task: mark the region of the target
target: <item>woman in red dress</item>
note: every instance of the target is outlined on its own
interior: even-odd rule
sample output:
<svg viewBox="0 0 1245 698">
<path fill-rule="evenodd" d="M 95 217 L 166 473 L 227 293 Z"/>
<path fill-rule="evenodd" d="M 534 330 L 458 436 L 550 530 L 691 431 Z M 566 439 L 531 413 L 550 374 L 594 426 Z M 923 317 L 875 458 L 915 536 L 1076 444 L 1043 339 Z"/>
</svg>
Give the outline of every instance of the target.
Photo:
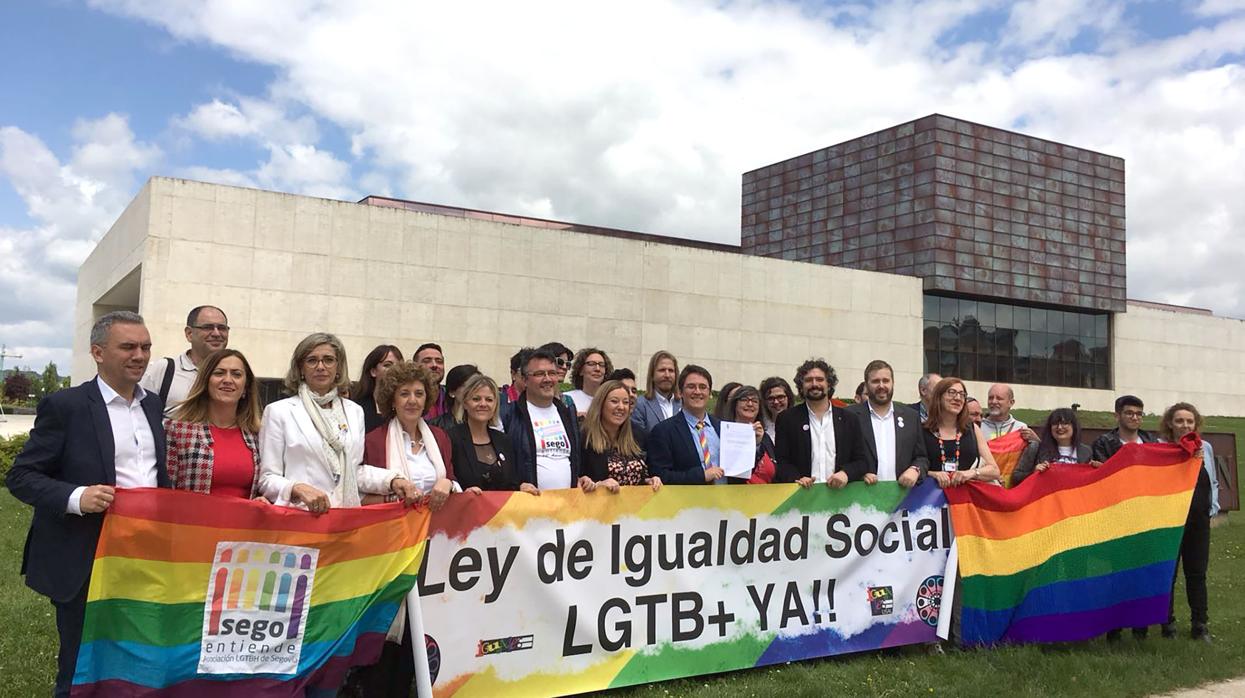
<svg viewBox="0 0 1245 698">
<path fill-rule="evenodd" d="M 260 465 L 257 437 L 261 420 L 257 380 L 245 357 L 238 350 L 224 349 L 210 354 L 205 360 L 186 399 L 164 423 L 167 440 L 167 468 L 174 488 L 221 496 L 254 498 Z"/>
</svg>

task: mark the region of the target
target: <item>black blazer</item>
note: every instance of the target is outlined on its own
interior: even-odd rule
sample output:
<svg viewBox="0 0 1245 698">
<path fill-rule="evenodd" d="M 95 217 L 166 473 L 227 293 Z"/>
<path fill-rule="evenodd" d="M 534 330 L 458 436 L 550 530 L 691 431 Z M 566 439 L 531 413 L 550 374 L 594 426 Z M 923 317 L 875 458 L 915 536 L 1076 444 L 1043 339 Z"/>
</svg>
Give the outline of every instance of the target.
<svg viewBox="0 0 1245 698">
<path fill-rule="evenodd" d="M 698 448 L 689 429 L 683 411 L 678 411 L 670 418 L 664 420 L 653 427 L 647 438 L 647 462 L 650 474 L 659 477 L 663 484 L 707 485 L 704 476 L 704 469 Z M 721 421 L 711 415 L 706 415 L 714 429 L 721 436 Z"/>
<path fill-rule="evenodd" d="M 493 448 L 497 454 L 502 478 L 498 479 L 495 474 L 490 474 L 495 468 L 481 462 L 477 459 L 469 425 L 465 423 L 457 423 L 447 430 L 451 445 L 456 480 L 463 489 L 478 487 L 486 491 L 514 491 L 519 489 L 520 482 L 516 472 L 516 464 L 513 447 L 509 437 L 503 432 L 490 428 L 488 431 Z"/>
<path fill-rule="evenodd" d="M 98 384 L 93 379 L 78 386 L 53 393 L 40 402 L 32 432 L 5 479 L 7 487 L 16 498 L 34 507 L 34 513 L 24 550 L 21 570 L 29 587 L 56 602 L 68 602 L 78 595 L 89 578 L 103 518 L 99 513 L 80 516 L 66 513 L 69 497 L 77 487 L 101 484 L 116 485 L 114 436 Z M 166 444 L 163 426 L 163 406 L 157 393 L 148 392 L 141 404 L 152 432 L 156 450 L 157 486 L 170 487 L 166 462 Z"/>
<path fill-rule="evenodd" d="M 811 475 L 811 435 L 809 431 L 809 409 L 806 403 L 801 403 L 782 412 L 775 421 L 775 449 L 776 467 L 775 482 L 789 483 Z M 867 471 L 859 421 L 842 408 L 835 407 L 831 410 L 836 443 L 836 471 L 846 472 L 850 481 L 861 480 Z"/>
<path fill-rule="evenodd" d="M 919 477 L 926 475 L 929 467 L 929 462 L 918 413 L 913 409 L 897 402 L 892 402 L 896 435 L 895 442 L 895 468 L 897 477 L 914 465 L 919 468 Z M 846 410 L 857 418 L 864 444 L 864 454 L 868 473 L 877 474 L 878 460 L 877 445 L 874 433 L 870 406 L 867 402 L 850 405 Z"/>
</svg>

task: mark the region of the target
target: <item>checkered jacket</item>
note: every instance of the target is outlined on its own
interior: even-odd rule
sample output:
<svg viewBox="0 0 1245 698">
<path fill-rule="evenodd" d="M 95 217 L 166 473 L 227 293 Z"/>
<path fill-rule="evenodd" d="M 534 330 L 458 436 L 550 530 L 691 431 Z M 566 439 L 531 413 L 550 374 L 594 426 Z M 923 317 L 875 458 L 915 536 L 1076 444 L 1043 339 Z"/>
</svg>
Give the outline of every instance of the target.
<svg viewBox="0 0 1245 698">
<path fill-rule="evenodd" d="M 167 466 L 172 488 L 210 494 L 213 468 L 213 442 L 208 424 L 186 422 L 164 419 L 167 444 Z M 260 462 L 260 455 L 256 435 L 243 431 L 242 436 L 244 442 L 253 455 L 254 466 L 251 497 L 256 497 Z"/>
</svg>

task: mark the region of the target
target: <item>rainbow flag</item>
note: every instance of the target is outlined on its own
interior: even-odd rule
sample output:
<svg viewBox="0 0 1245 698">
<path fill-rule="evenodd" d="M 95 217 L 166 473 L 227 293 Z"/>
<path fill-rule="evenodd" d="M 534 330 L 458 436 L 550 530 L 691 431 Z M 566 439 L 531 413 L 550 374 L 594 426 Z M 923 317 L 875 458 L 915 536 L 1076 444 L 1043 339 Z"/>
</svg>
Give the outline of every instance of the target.
<svg viewBox="0 0 1245 698">
<path fill-rule="evenodd" d="M 958 546 L 962 601 L 962 634 L 965 644 L 1077 641 L 1092 638 L 1112 629 L 1157 624 L 1167 621 L 1171 581 L 1202 453 L 1199 439 L 1193 435 L 1176 444 L 1128 444 L 1098 469 L 1085 465 L 1055 465 L 1010 490 L 979 484 L 946 489 Z"/>
<path fill-rule="evenodd" d="M 1001 473 L 1001 480 L 1005 487 L 1010 487 L 1011 475 L 1018 463 L 1022 454 L 1028 445 L 1019 431 L 1017 430 L 988 441 L 987 443 Z"/>
<path fill-rule="evenodd" d="M 262 502 L 223 498 L 176 490 L 120 490 L 104 521 L 88 591 L 82 640 L 72 688 L 72 696 L 209 695 L 284 696 L 335 690 L 351 666 L 374 663 L 403 598 L 416 582 L 426 543 L 429 513 L 395 503 L 355 509 L 336 509 L 318 518 L 300 510 L 275 507 Z"/>
</svg>

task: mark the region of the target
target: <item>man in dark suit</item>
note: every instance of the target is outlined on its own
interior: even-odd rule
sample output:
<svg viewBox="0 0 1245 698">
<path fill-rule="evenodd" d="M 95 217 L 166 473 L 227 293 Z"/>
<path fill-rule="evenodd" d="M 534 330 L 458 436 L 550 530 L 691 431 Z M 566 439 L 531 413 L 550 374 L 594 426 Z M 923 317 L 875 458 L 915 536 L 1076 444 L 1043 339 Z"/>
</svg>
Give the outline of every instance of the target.
<svg viewBox="0 0 1245 698">
<path fill-rule="evenodd" d="M 777 417 L 775 429 L 776 482 L 795 482 L 806 488 L 817 482 L 824 482 L 831 488 L 842 488 L 850 481 L 863 479 L 867 470 L 858 420 L 841 409 L 834 409 L 830 400 L 838 380 L 833 368 L 822 359 L 809 359 L 796 370 L 795 385 L 804 402 L 783 412 Z"/>
<path fill-rule="evenodd" d="M 882 360 L 873 360 L 865 369 L 866 401 L 846 408 L 858 421 L 864 442 L 867 471 L 864 477 L 865 482 L 871 484 L 881 481 L 897 481 L 901 486 L 909 488 L 915 485 L 928 469 L 929 465 L 919 417 L 916 410 L 893 401 L 894 387 L 892 366 Z"/>
<path fill-rule="evenodd" d="M 664 484 L 726 484 L 727 480 L 720 463 L 720 444 L 721 422 L 708 414 L 708 403 L 712 387 L 712 377 L 704 367 L 688 364 L 679 375 L 678 383 L 682 399 L 681 409 L 671 417 L 657 424 L 648 436 L 647 460 L 651 473 L 659 477 Z"/>
<path fill-rule="evenodd" d="M 88 584 L 103 517 L 119 487 L 168 487 L 160 397 L 139 387 L 150 358 L 151 341 L 141 315 L 120 310 L 101 317 L 92 328 L 90 351 L 97 365 L 98 377 L 79 386 L 51 394 L 40 403 L 32 432 L 5 479 L 13 496 L 35 508 L 21 567 L 28 586 L 51 599 L 56 610 L 60 647 L 55 696 L 69 696 L 80 641 Z"/>
</svg>

